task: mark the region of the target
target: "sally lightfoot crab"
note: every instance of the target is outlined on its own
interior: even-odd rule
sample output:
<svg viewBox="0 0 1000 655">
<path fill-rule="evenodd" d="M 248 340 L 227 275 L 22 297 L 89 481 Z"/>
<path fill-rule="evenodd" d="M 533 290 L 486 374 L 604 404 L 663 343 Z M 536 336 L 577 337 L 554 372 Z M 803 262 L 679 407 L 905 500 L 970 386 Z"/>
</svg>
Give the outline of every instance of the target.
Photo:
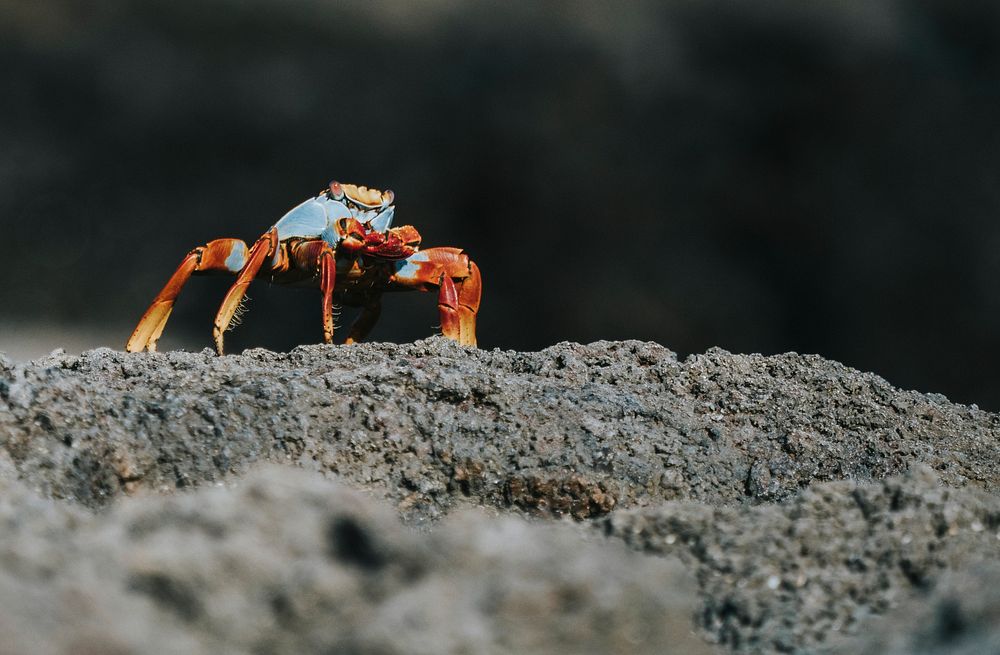
<svg viewBox="0 0 1000 655">
<path fill-rule="evenodd" d="M 363 309 L 347 335 L 346 344 L 362 340 L 375 324 L 381 312 L 381 296 L 384 291 L 437 290 L 442 334 L 465 345 L 476 346 L 476 318 L 481 298 L 481 279 L 478 267 L 461 249 L 448 247 L 419 249 L 421 237 L 413 226 L 392 227 L 394 193 L 333 181 L 326 190 L 290 210 L 249 248 L 242 240 L 230 238 L 216 239 L 189 252 L 142 317 L 126 345 L 127 352 L 154 351 L 182 287 L 192 275 L 233 274 L 237 279 L 228 291 L 215 318 L 213 332 L 217 353 L 224 353 L 224 333 L 234 325 L 248 286 L 255 279 L 266 279 L 276 284 L 319 288 L 322 294 L 322 323 L 325 343 L 332 343 L 334 334 L 333 310 L 336 303 Z"/>
</svg>

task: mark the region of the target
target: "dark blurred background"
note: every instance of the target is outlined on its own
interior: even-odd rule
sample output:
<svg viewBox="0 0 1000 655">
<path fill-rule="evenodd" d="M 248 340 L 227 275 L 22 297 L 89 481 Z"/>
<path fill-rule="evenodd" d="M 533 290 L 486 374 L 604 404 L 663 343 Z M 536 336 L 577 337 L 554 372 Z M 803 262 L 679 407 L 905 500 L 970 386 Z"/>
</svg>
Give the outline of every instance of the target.
<svg viewBox="0 0 1000 655">
<path fill-rule="evenodd" d="M 0 288 L 0 348 L 15 357 L 37 356 L 57 347 L 123 346 L 136 321 L 188 249 L 222 235 L 253 240 L 289 208 L 336 179 L 395 189 L 398 222 L 416 225 L 427 244 L 464 246 L 480 264 L 486 278 L 480 344 L 534 350 L 562 340 L 650 339 L 684 354 L 718 346 L 734 351 L 813 352 L 880 374 L 897 384 L 1000 410 L 1000 128 L 1000 10 L 995 2 L 692 1 L 658 2 L 345 2 L 257 0 L 81 1 L 0 0 L 0 223 L 4 255 Z M 228 340 L 232 351 L 257 345 L 282 350 L 321 339 L 318 292 L 251 286 L 250 314 Z M 198 349 L 211 345 L 211 319 L 230 280 L 197 277 L 186 287 L 160 347 Z M 439 321 L 431 294 L 389 296 L 374 339 L 400 341 L 427 337 Z"/>
</svg>

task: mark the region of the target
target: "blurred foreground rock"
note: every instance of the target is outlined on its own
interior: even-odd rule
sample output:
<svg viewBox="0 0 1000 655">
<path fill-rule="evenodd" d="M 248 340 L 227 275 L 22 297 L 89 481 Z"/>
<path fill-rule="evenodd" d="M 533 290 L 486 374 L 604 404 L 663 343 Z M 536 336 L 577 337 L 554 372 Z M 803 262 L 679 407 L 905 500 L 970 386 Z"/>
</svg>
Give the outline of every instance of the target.
<svg viewBox="0 0 1000 655">
<path fill-rule="evenodd" d="M 450 518 L 427 535 L 402 526 L 387 508 L 314 474 L 275 468 L 247 477 L 231 488 L 130 501 L 101 516 L 38 498 L 8 482 L 3 485 L 0 588 L 0 638 L 5 653 L 280 653 L 619 652 L 660 653 L 666 643 L 683 653 L 710 653 L 691 627 L 695 585 L 678 562 L 640 556 L 615 543 L 587 543 L 572 526 L 529 524 L 519 518 L 491 518 L 471 510 Z"/>
<path fill-rule="evenodd" d="M 818 483 L 782 503 L 745 507 L 722 507 L 690 502 L 672 502 L 655 508 L 615 513 L 605 521 L 605 531 L 644 552 L 677 556 L 697 574 L 704 599 L 699 620 L 703 628 L 735 652 L 794 652 L 807 646 L 809 651 L 845 632 L 852 633 L 871 616 L 883 613 L 903 599 L 927 594 L 946 572 L 963 571 L 1000 555 L 1000 496 L 981 491 L 943 488 L 929 469 L 919 468 L 904 476 L 866 484 L 849 481 Z M 995 591 L 970 587 L 967 605 L 980 605 L 984 596 L 997 612 Z"/>
<path fill-rule="evenodd" d="M 988 653 L 1000 653 L 1000 564 L 994 554 L 990 562 L 947 574 L 938 586 L 908 601 L 893 611 L 888 618 L 870 623 L 871 632 L 845 646 L 841 652 L 865 655 L 978 655 Z"/>
</svg>

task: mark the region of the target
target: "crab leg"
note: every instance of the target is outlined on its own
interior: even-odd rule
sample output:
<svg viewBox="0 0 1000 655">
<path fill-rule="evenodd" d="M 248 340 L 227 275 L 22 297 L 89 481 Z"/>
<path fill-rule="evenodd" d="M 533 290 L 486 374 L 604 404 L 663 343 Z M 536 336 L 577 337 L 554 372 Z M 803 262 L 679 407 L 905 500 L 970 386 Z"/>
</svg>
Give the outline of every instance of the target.
<svg viewBox="0 0 1000 655">
<path fill-rule="evenodd" d="M 332 344 L 335 328 L 333 317 L 333 293 L 336 281 L 336 264 L 334 252 L 330 246 L 324 243 L 323 248 L 319 256 L 320 286 L 323 295 L 322 308 L 324 343 Z"/>
<path fill-rule="evenodd" d="M 266 259 L 274 256 L 278 249 L 278 239 L 276 227 L 270 230 L 258 239 L 250 250 L 235 282 L 224 297 L 214 321 L 213 332 L 217 353 L 222 356 L 224 349 L 224 334 L 231 326 L 232 320 L 245 295 L 247 288 L 252 280 L 256 277 Z"/>
<path fill-rule="evenodd" d="M 481 301 L 482 285 L 481 276 L 478 266 L 472 261 L 468 260 L 469 276 L 459 281 L 458 288 L 458 308 L 460 324 L 460 343 L 476 346 L 476 319 Z"/>
<path fill-rule="evenodd" d="M 427 291 L 438 286 L 439 292 L 438 304 L 443 335 L 466 345 L 476 346 L 476 318 L 480 304 L 482 285 L 479 269 L 464 252 L 456 248 L 438 247 L 420 251 L 397 263 L 395 272 L 390 279 L 391 288 L 399 290 L 409 289 Z"/>
<path fill-rule="evenodd" d="M 458 292 L 453 280 L 449 276 L 442 274 L 440 283 L 438 305 L 442 334 L 446 337 L 461 341 L 461 321 L 459 315 L 459 309 Z"/>
<path fill-rule="evenodd" d="M 380 296 L 373 296 L 368 298 L 360 314 L 352 326 L 349 335 L 345 341 L 345 344 L 352 344 L 362 341 L 368 334 L 377 322 L 381 312 L 381 300 Z"/>
<path fill-rule="evenodd" d="M 295 241 L 289 248 L 289 258 L 288 265 L 297 272 L 297 280 L 316 280 L 322 294 L 322 313 L 324 340 L 325 343 L 332 343 L 335 329 L 333 314 L 334 303 L 333 298 L 337 279 L 336 262 L 336 253 L 330 244 L 321 239 Z"/>
<path fill-rule="evenodd" d="M 241 239 L 218 239 L 190 251 L 143 315 L 126 345 L 126 352 L 137 352 L 144 349 L 153 352 L 167 322 L 179 293 L 192 274 L 216 272 L 227 273 L 235 273 L 241 270 L 246 260 L 248 248 Z"/>
</svg>

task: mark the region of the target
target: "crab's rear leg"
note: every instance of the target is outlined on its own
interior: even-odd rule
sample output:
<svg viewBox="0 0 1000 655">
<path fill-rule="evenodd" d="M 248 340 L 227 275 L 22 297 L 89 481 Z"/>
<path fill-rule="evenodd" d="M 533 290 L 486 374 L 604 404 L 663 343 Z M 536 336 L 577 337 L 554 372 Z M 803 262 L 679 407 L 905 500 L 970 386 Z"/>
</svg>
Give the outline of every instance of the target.
<svg viewBox="0 0 1000 655">
<path fill-rule="evenodd" d="M 322 240 L 304 240 L 293 244 L 290 249 L 291 265 L 303 272 L 317 275 L 322 298 L 322 311 L 324 342 L 329 344 L 334 342 L 333 296 L 337 280 L 336 253 L 328 243 Z M 353 325 L 345 343 L 350 344 L 362 340 L 374 325 L 380 315 L 380 301 L 378 295 L 373 295 L 367 298 L 360 315 Z"/>
<path fill-rule="evenodd" d="M 248 246 L 241 240 L 228 238 L 215 240 L 192 250 L 185 258 L 143 315 L 126 345 L 126 352 L 137 352 L 142 350 L 155 351 L 157 342 L 163 331 L 178 296 L 184 285 L 193 274 L 216 273 L 238 273 L 243 267 L 247 258 Z"/>
<path fill-rule="evenodd" d="M 478 267 L 460 248 L 437 247 L 420 251 L 397 264 L 396 272 L 391 279 L 391 288 L 424 290 L 438 289 L 438 305 L 443 335 L 466 345 L 476 346 L 476 319 L 480 304 L 482 288 L 481 276 Z"/>
<path fill-rule="evenodd" d="M 359 316 L 353 324 L 346 340 L 344 344 L 350 344 L 357 343 L 365 339 L 380 317 L 381 311 L 381 297 L 378 295 L 374 295 L 367 298 Z"/>
<path fill-rule="evenodd" d="M 224 298 L 216 316 L 213 326 L 213 334 L 218 354 L 222 355 L 224 351 L 224 333 L 231 326 L 232 320 L 245 295 L 247 288 L 261 269 L 264 262 L 273 257 L 278 252 L 279 242 L 276 228 L 273 228 L 259 238 L 250 250 L 235 282 L 229 290 Z"/>
</svg>

